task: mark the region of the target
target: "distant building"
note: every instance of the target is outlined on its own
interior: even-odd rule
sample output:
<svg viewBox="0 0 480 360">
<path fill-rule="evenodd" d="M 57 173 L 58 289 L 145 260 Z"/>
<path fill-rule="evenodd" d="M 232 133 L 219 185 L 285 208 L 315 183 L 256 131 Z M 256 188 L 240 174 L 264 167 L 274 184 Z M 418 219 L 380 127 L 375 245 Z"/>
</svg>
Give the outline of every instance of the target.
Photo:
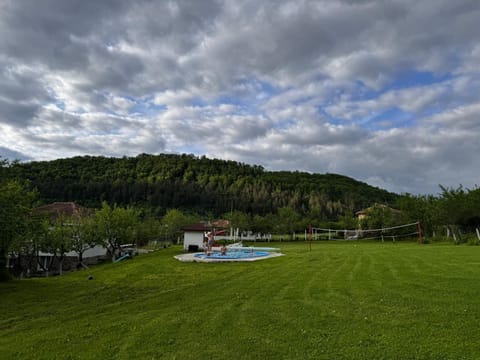
<svg viewBox="0 0 480 360">
<path fill-rule="evenodd" d="M 365 209 L 360 210 L 355 213 L 359 222 L 363 220 L 367 217 L 369 213 L 375 209 L 379 209 L 379 208 L 383 210 L 393 212 L 391 213 L 399 214 L 401 211 L 390 207 L 386 205 L 382 204 L 374 204 L 374 205 Z"/>
<path fill-rule="evenodd" d="M 54 221 L 62 216 L 68 218 L 87 215 L 91 213 L 89 209 L 81 206 L 73 202 L 56 202 L 49 204 L 38 207 L 32 210 L 36 214 L 44 214 L 48 216 L 50 221 Z"/>
<path fill-rule="evenodd" d="M 38 251 L 35 255 L 35 259 L 28 255 L 22 254 L 10 254 L 8 267 L 11 267 L 17 275 L 24 272 L 28 274 L 40 272 L 47 268 L 50 271 L 58 271 L 60 264 L 60 260 L 57 255 L 48 252 Z M 56 202 L 45 205 L 33 209 L 33 214 L 47 217 L 52 224 L 60 217 L 67 219 L 74 217 L 79 217 L 88 215 L 92 213 L 90 209 L 81 206 L 73 202 Z M 86 249 L 83 253 L 83 264 L 94 264 L 105 259 L 107 255 L 107 250 L 104 246 L 96 245 Z M 78 265 L 78 253 L 74 251 L 69 251 L 64 254 L 61 265 L 62 271 L 68 271 L 76 269 Z"/>
<path fill-rule="evenodd" d="M 224 238 L 228 237 L 226 229 L 228 228 L 230 224 L 228 220 L 218 220 L 211 223 L 198 223 L 185 226 L 182 229 L 184 233 L 184 250 L 191 251 L 204 250 L 204 241 L 209 233 L 213 232 L 214 239 Z"/>
<path fill-rule="evenodd" d="M 204 249 L 204 240 L 207 233 L 213 228 L 205 223 L 197 223 L 185 226 L 181 229 L 184 231 L 184 242 L 183 246 L 185 251 L 196 251 Z"/>
</svg>

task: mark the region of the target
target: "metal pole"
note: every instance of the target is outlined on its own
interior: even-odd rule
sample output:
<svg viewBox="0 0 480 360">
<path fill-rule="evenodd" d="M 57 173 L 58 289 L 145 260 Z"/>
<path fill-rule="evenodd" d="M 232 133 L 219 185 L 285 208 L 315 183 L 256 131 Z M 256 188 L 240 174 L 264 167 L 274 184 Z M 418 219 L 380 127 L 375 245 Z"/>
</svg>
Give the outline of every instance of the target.
<svg viewBox="0 0 480 360">
<path fill-rule="evenodd" d="M 312 248 L 312 226 L 310 223 L 309 228 L 309 249 L 311 252 Z"/>
<path fill-rule="evenodd" d="M 419 239 L 419 244 L 423 244 L 422 230 L 421 227 L 420 221 L 417 222 L 418 227 Z"/>
</svg>

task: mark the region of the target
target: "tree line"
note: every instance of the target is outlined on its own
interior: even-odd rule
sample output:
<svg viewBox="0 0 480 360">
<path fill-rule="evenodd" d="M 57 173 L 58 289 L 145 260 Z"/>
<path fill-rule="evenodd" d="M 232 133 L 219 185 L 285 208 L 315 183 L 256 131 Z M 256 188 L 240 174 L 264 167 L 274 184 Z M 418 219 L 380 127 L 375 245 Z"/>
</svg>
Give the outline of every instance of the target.
<svg viewBox="0 0 480 360">
<path fill-rule="evenodd" d="M 98 208 L 103 201 L 113 204 L 145 208 L 159 216 L 163 216 L 167 210 L 173 208 L 191 211 L 204 215 L 211 213 L 217 216 L 236 209 L 252 216 L 276 213 L 279 208 L 288 207 L 304 216 L 311 215 L 322 220 L 336 221 L 342 216 L 375 203 L 391 204 L 397 199 L 397 195 L 341 175 L 333 174 L 313 174 L 302 172 L 276 172 L 266 171 L 260 166 L 243 164 L 238 162 L 183 155 L 162 154 L 158 155 L 141 154 L 135 157 L 112 158 L 84 156 L 50 161 L 21 163 L 17 162 L 5 164 L 2 170 L 5 176 L 11 180 L 26 181 L 38 191 L 40 200 L 45 203 L 60 201 L 74 201 L 87 207 Z"/>
</svg>

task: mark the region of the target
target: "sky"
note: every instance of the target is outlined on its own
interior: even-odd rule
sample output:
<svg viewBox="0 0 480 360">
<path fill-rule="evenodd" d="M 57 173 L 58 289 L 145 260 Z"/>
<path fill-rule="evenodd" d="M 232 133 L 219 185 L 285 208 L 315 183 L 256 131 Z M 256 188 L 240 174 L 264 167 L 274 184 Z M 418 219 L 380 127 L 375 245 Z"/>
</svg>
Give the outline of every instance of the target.
<svg viewBox="0 0 480 360">
<path fill-rule="evenodd" d="M 12 160 L 50 160 L 80 155 L 135 156 L 141 153 L 185 153 L 261 165 L 267 170 L 295 170 L 316 173 L 338 173 L 398 193 L 439 194 L 439 186 L 475 188 L 480 181 L 480 41 L 478 33 L 480 6 L 479 0 L 321 0 L 317 1 L 199 0 L 171 1 L 111 0 L 0 0 L 0 157 Z"/>
</svg>

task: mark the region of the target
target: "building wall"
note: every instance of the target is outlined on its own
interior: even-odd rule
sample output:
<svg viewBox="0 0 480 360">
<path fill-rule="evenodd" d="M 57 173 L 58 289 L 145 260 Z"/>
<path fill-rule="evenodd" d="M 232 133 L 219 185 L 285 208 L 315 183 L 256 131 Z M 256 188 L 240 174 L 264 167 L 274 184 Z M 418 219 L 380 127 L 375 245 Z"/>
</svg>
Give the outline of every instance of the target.
<svg viewBox="0 0 480 360">
<path fill-rule="evenodd" d="M 198 248 L 203 250 L 203 245 L 204 233 L 202 232 L 185 232 L 184 235 L 184 250 L 188 250 L 189 245 L 194 245 L 198 246 Z"/>
</svg>

